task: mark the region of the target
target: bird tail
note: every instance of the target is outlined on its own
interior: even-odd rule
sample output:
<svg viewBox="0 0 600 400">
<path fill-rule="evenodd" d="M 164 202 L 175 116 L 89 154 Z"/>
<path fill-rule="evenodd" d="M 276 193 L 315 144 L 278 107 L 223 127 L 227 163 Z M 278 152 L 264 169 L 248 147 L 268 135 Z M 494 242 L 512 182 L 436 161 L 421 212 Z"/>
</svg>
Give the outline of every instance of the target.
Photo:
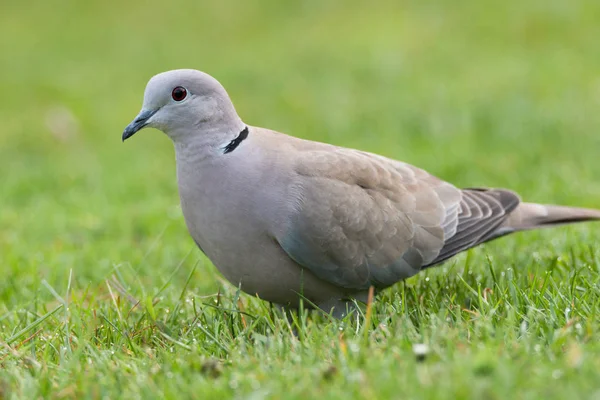
<svg viewBox="0 0 600 400">
<path fill-rule="evenodd" d="M 512 212 L 499 229 L 503 233 L 509 233 L 519 231 L 535 229 L 565 224 L 596 220 L 600 220 L 600 210 L 551 205 L 546 205 L 531 203 L 520 203 L 518 207 Z"/>
</svg>

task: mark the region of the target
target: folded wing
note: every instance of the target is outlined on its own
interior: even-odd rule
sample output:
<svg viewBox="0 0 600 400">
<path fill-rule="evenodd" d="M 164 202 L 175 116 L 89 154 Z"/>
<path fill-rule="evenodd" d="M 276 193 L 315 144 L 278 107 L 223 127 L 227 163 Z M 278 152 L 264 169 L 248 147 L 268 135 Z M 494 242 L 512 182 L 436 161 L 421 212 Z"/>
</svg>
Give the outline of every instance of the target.
<svg viewBox="0 0 600 400">
<path fill-rule="evenodd" d="M 488 239 L 520 200 L 509 191 L 475 189 L 462 191 L 420 169 L 373 154 L 342 148 L 329 148 L 323 151 L 313 150 L 302 153 L 295 162 L 295 174 L 290 191 L 293 195 L 293 206 L 282 234 L 276 239 L 291 258 L 323 279 L 339 286 L 351 289 L 365 289 L 371 286 L 382 288 L 415 274 L 425 267 L 443 261 L 461 251 Z"/>
</svg>

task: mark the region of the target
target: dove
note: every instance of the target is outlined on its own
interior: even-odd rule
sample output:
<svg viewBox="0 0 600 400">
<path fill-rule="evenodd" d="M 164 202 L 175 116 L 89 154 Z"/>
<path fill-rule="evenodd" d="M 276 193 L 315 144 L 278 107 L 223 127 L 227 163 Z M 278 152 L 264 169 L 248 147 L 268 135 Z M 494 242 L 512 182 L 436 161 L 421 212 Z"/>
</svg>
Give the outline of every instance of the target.
<svg viewBox="0 0 600 400">
<path fill-rule="evenodd" d="M 490 188 L 458 188 L 412 165 L 367 152 L 303 139 L 245 124 L 239 116 L 224 87 L 214 77 L 196 70 L 183 69 L 160 73 L 149 80 L 144 93 L 142 109 L 121 135 L 124 141 L 145 127 L 157 128 L 174 142 L 178 188 L 182 211 L 189 232 L 196 244 L 227 280 L 247 293 L 286 308 L 296 309 L 301 303 L 342 318 L 356 304 L 367 300 L 370 288 L 376 293 L 475 246 L 514 232 L 576 222 L 600 219 L 600 211 L 596 210 L 522 202 L 513 191 Z"/>
</svg>

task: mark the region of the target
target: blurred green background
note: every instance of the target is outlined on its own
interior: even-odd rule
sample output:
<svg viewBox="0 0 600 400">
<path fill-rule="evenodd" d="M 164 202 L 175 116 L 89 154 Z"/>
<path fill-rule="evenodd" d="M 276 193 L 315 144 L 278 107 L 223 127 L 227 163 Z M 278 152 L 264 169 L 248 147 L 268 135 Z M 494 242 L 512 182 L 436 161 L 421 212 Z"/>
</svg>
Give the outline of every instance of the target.
<svg viewBox="0 0 600 400">
<path fill-rule="evenodd" d="M 145 288 L 159 288 L 183 259 L 186 267 L 174 277 L 171 296 L 178 296 L 194 263 L 202 261 L 189 285 L 196 294 L 211 294 L 223 285 L 218 274 L 193 246 L 179 211 L 172 144 L 162 133 L 148 129 L 123 145 L 120 133 L 140 109 L 145 83 L 155 73 L 178 68 L 200 69 L 216 77 L 227 88 L 241 117 L 249 124 L 266 127 L 301 137 L 366 150 L 412 163 L 460 186 L 511 187 L 529 201 L 600 207 L 600 2 L 594 0 L 468 1 L 232 1 L 115 1 L 89 2 L 69 0 L 31 1 L 1 0 L 0 7 L 0 283 L 0 324 L 8 335 L 26 325 L 12 313 L 19 309 L 35 309 L 55 298 L 45 284 L 64 294 L 71 270 L 74 290 L 98 291 L 119 266 L 129 265 Z M 531 254 L 551 255 L 575 245 L 596 246 L 598 226 L 589 225 L 507 238 L 485 247 L 503 266 L 515 258 L 531 261 Z"/>
</svg>

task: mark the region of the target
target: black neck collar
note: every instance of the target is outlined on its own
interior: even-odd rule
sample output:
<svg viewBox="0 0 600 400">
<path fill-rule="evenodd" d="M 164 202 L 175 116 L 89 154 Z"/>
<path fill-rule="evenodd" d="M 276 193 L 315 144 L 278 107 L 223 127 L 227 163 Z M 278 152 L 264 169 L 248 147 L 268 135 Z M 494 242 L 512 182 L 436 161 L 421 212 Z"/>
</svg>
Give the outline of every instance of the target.
<svg viewBox="0 0 600 400">
<path fill-rule="evenodd" d="M 248 137 L 249 131 L 247 126 L 244 127 L 244 128 L 235 139 L 233 139 L 224 149 L 224 153 L 222 154 L 226 154 L 230 153 L 236 149 L 241 143 L 244 140 Z"/>
</svg>

